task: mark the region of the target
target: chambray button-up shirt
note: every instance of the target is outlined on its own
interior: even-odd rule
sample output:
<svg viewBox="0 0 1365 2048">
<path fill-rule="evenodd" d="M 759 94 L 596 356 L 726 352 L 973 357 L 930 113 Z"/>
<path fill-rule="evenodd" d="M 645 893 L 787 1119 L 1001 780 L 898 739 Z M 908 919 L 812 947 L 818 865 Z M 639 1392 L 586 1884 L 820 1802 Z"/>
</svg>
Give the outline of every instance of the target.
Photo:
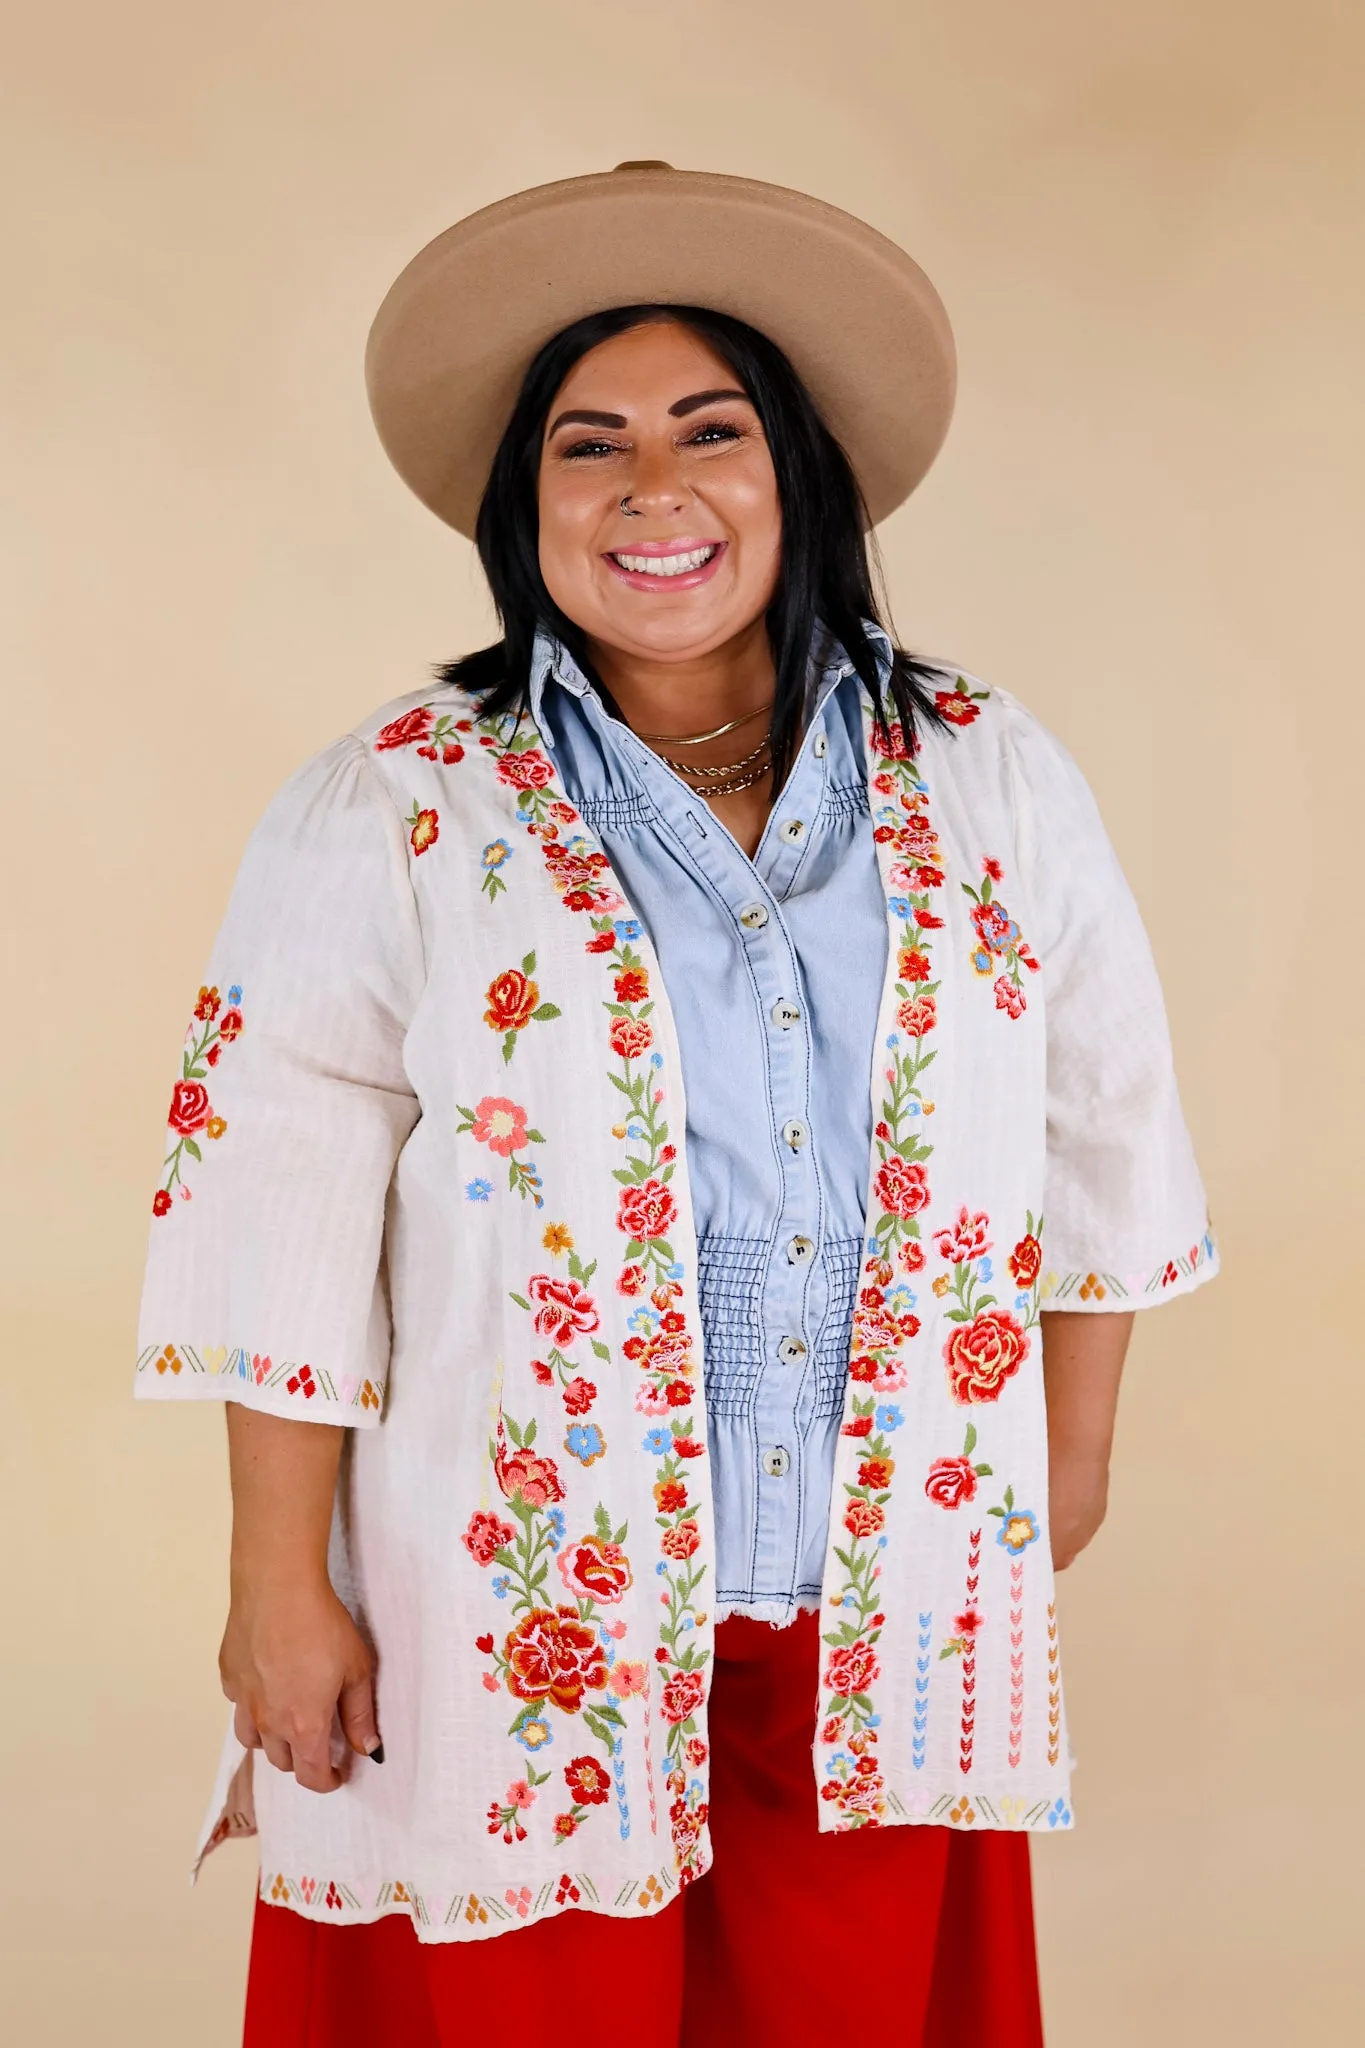
<svg viewBox="0 0 1365 2048">
<path fill-rule="evenodd" d="M 810 713 L 802 746 L 752 860 L 692 790 L 603 705 L 563 646 L 542 635 L 532 664 L 531 703 L 565 790 L 603 846 L 656 950 L 677 1029 L 687 1103 L 686 1142 L 696 1224 L 717 1551 L 715 1611 L 786 1622 L 799 1607 L 818 1604 L 863 1231 L 871 1126 L 868 1079 L 886 959 L 886 912 L 868 811 L 858 679 L 837 647 L 812 660 Z"/>
</svg>

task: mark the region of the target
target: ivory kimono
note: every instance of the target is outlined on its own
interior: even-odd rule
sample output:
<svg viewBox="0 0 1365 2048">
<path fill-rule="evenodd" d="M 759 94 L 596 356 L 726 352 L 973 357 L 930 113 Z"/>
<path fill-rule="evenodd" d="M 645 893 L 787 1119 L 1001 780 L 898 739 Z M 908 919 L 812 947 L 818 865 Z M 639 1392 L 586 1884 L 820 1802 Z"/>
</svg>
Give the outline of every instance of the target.
<svg viewBox="0 0 1365 2048">
<path fill-rule="evenodd" d="M 282 1415 L 350 1426 L 330 1553 L 334 1584 L 376 1646 L 383 1769 L 354 1759 L 342 1790 L 320 1798 L 228 1740 L 205 1841 L 259 1829 L 264 1896 L 327 1923 L 410 1913 L 424 1941 L 479 1938 L 576 1905 L 625 1916 L 652 1914 L 707 1867 L 707 1715 L 712 1553 L 704 1390 L 678 1049 L 654 954 L 601 852 L 555 787 L 553 762 L 533 724 L 481 724 L 452 689 L 403 700 L 305 766 L 277 797 L 253 837 L 186 1043 L 152 1232 L 137 1383 L 151 1397 L 230 1397 Z M 904 1822 L 1019 1829 L 1069 1826 L 1068 1760 L 1048 1536 L 1039 1310 L 1130 1308 L 1189 1290 L 1216 1269 L 1202 1193 L 1179 1108 L 1160 993 L 1141 925 L 1082 779 L 1060 747 L 1011 699 L 959 678 L 915 758 L 867 724 L 870 792 L 891 936 L 878 1033 L 865 1252 L 825 1564 L 823 1692 L 810 1791 L 825 1830 Z"/>
</svg>

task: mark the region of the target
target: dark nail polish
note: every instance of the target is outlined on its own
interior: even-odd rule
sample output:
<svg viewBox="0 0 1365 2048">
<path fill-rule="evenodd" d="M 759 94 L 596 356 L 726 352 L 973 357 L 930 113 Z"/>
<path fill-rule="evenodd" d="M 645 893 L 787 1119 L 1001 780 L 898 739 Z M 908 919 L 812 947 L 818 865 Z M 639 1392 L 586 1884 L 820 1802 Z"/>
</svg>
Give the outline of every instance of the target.
<svg viewBox="0 0 1365 2048">
<path fill-rule="evenodd" d="M 370 1762 L 382 1765 L 385 1759 L 382 1742 L 377 1744 L 368 1754 Z"/>
</svg>

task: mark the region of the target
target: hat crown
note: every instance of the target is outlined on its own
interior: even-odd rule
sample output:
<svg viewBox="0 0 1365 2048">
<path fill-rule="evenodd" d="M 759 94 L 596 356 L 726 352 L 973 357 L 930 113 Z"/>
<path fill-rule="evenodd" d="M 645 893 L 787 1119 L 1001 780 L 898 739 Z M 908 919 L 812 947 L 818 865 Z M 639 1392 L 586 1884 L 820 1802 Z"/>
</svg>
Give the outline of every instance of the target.
<svg viewBox="0 0 1365 2048">
<path fill-rule="evenodd" d="M 626 160 L 612 167 L 616 171 L 672 170 L 676 167 L 662 160 Z"/>
</svg>

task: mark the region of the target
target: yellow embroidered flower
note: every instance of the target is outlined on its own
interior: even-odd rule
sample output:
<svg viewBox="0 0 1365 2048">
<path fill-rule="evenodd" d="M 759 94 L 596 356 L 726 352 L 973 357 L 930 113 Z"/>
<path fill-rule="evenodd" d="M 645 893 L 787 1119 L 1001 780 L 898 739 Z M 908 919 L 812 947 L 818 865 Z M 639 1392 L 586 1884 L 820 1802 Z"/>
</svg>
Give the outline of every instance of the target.
<svg viewBox="0 0 1365 2048">
<path fill-rule="evenodd" d="M 946 1294 L 950 1285 L 950 1279 L 948 1275 L 939 1275 L 932 1281 L 932 1291 L 940 1298 Z"/>
<path fill-rule="evenodd" d="M 612 1126 L 612 1135 L 619 1140 L 624 1138 L 626 1134 L 626 1126 L 622 1124 Z"/>
<path fill-rule="evenodd" d="M 552 1223 L 546 1226 L 542 1239 L 543 1247 L 555 1256 L 573 1250 L 574 1240 L 566 1225 L 559 1223 Z"/>
<path fill-rule="evenodd" d="M 205 1127 L 207 1136 L 211 1139 L 218 1139 L 224 1134 L 227 1128 L 226 1120 L 216 1115 L 210 1118 Z"/>
</svg>

